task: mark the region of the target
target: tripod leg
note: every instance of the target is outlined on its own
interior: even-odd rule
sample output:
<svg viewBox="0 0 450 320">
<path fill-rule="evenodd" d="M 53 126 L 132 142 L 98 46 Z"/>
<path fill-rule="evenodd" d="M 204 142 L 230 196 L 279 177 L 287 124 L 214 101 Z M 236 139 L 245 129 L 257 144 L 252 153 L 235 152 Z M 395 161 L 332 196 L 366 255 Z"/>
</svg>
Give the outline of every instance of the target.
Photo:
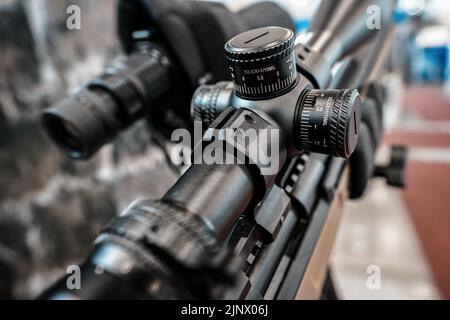
<svg viewBox="0 0 450 320">
<path fill-rule="evenodd" d="M 321 296 L 321 300 L 339 300 L 339 299 L 336 292 L 331 273 L 330 269 L 328 267 L 326 279 L 324 283 Z"/>
</svg>

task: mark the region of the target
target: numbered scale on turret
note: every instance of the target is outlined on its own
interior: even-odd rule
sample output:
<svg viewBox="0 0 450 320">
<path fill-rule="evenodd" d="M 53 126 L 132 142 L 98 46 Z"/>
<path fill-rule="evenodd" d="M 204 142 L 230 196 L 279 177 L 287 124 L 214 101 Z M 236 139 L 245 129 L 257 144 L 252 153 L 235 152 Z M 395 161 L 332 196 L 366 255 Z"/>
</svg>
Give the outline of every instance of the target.
<svg viewBox="0 0 450 320">
<path fill-rule="evenodd" d="M 230 40 L 225 46 L 225 52 L 233 80 L 236 94 L 242 98 L 250 100 L 261 100 L 274 98 L 282 95 L 290 90 L 296 83 L 297 75 L 294 44 L 294 34 L 291 30 L 279 27 L 266 27 L 252 30 L 239 34 Z M 324 90 L 311 90 L 306 92 L 300 97 L 298 111 L 294 120 L 294 132 L 298 149 L 318 153 L 329 154 L 339 157 L 348 158 L 356 148 L 361 118 L 361 99 L 357 90 L 338 90 L 326 89 Z"/>
<path fill-rule="evenodd" d="M 358 140 L 359 128 L 361 120 L 361 100 L 357 90 L 313 90 L 309 91 L 304 95 L 300 104 L 302 107 L 298 112 L 295 131 L 300 144 L 300 148 L 308 151 L 329 154 L 339 157 L 347 158 L 352 154 L 356 147 Z"/>
<path fill-rule="evenodd" d="M 297 75 L 294 47 L 294 33 L 288 29 L 276 27 L 265 27 L 248 31 L 240 34 L 230 40 L 225 46 L 226 57 L 228 62 L 235 89 L 238 95 L 244 98 L 257 100 L 271 98 L 282 94 L 295 84 Z"/>
</svg>

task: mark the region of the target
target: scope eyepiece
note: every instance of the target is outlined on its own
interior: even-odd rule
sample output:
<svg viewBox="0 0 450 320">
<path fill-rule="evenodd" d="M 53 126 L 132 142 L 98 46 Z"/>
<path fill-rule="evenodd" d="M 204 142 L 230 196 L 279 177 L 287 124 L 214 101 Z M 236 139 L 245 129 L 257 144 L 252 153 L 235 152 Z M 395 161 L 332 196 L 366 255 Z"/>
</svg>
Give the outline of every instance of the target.
<svg viewBox="0 0 450 320">
<path fill-rule="evenodd" d="M 44 111 L 42 115 L 42 120 L 44 128 L 55 144 L 66 154 L 74 159 L 87 159 L 93 155 L 98 149 L 110 140 L 113 135 L 121 129 L 120 119 L 116 118 L 117 110 L 116 102 L 109 93 L 99 90 L 91 90 L 87 88 L 82 90 L 78 93 L 63 100 L 55 106 Z"/>
<path fill-rule="evenodd" d="M 56 105 L 45 110 L 42 115 L 42 120 L 44 128 L 50 137 L 64 153 L 75 159 L 88 159 L 104 145 L 112 140 L 122 130 L 126 128 L 145 115 L 149 106 L 170 88 L 169 60 L 157 49 L 153 48 L 140 51 L 130 56 L 127 60 L 106 69 L 100 77 L 90 82 L 75 94 L 64 99 Z"/>
</svg>

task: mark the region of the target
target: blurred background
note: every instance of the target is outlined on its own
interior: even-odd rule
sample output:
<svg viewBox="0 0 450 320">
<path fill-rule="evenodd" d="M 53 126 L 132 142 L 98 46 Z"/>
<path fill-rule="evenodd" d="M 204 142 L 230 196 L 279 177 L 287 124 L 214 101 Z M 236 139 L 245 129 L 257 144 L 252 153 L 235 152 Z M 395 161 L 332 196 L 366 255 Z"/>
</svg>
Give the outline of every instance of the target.
<svg viewBox="0 0 450 320">
<path fill-rule="evenodd" d="M 32 298 L 60 276 L 68 265 L 79 263 L 90 250 L 92 241 L 104 225 L 134 199 L 141 197 L 159 198 L 174 182 L 177 175 L 168 165 L 160 148 L 143 121 L 135 125 L 112 144 L 105 147 L 91 161 L 79 163 L 68 159 L 57 150 L 43 132 L 39 122 L 39 112 L 97 74 L 108 64 L 122 55 L 116 34 L 116 2 L 112 0 L 0 0 L 0 298 Z M 409 147 L 406 190 L 387 188 L 383 181 L 373 180 L 364 199 L 347 204 L 332 259 L 332 271 L 340 298 L 348 299 L 450 299 L 450 6 L 450 2 L 437 0 L 400 0 L 393 18 L 397 25 L 396 38 L 391 59 L 392 72 L 383 79 L 388 99 L 385 116 L 386 137 L 378 155 L 379 161 L 386 161 L 388 145 L 401 144 Z M 320 0 L 278 0 L 295 18 L 298 33 L 305 31 Z M 74 3 L 81 8 L 81 30 L 68 30 L 66 26 L 66 8 Z M 369 288 L 366 283 L 372 265 L 381 270 L 381 288 Z M 238 9 L 256 1 L 222 0 L 229 8 Z"/>
</svg>

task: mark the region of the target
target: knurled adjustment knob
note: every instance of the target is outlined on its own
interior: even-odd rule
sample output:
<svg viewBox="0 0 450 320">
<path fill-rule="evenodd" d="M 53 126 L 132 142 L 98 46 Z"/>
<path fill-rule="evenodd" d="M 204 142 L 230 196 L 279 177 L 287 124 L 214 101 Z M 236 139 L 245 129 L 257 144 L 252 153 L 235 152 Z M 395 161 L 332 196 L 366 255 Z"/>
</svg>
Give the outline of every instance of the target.
<svg viewBox="0 0 450 320">
<path fill-rule="evenodd" d="M 312 90 L 304 94 L 300 101 L 295 123 L 295 131 L 297 139 L 297 147 L 302 150 L 317 153 L 330 154 L 338 157 L 349 158 L 355 149 L 358 141 L 359 128 L 361 121 L 361 99 L 357 90 Z"/>
<path fill-rule="evenodd" d="M 256 100 L 271 98 L 282 94 L 290 89 L 296 81 L 297 77 L 296 64 L 294 48 L 294 33 L 289 29 L 278 27 L 265 27 L 244 32 L 236 36 L 226 43 L 225 48 L 225 52 L 231 74 L 234 84 L 234 88 L 238 95 L 244 98 Z"/>
</svg>

